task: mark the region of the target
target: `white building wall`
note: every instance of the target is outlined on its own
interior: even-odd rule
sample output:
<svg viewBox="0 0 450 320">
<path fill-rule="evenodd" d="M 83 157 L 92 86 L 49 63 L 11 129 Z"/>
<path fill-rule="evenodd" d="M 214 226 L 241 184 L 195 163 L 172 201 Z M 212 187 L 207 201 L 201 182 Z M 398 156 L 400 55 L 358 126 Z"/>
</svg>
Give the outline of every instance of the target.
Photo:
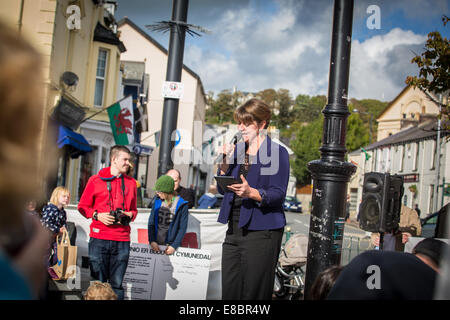
<svg viewBox="0 0 450 320">
<path fill-rule="evenodd" d="M 365 154 L 361 152 L 361 161 L 364 169 L 361 173 L 361 182 L 358 192 L 358 204 L 361 201 L 364 176 L 364 173 L 373 171 L 380 172 L 387 172 L 404 176 L 418 174 L 420 181 L 404 183 L 404 195 L 401 203 L 413 208 L 417 203 L 421 212 L 421 218 L 438 210 L 433 209 L 434 187 L 437 176 L 434 162 L 435 146 L 435 140 L 426 140 L 406 143 L 402 145 L 378 148 L 369 152 L 372 156 L 369 160 L 365 161 Z M 447 163 L 450 156 L 449 144 L 444 137 L 441 141 L 440 173 L 439 184 L 442 185 L 444 178 L 447 184 L 450 179 L 450 167 Z M 450 201 L 450 197 L 443 197 L 443 190 L 439 187 L 438 198 L 438 209 Z M 416 185 L 417 193 L 412 193 L 408 188 L 413 185 Z"/>
<path fill-rule="evenodd" d="M 149 76 L 149 93 L 147 106 L 148 120 L 148 132 L 143 132 L 141 139 L 143 144 L 156 147 L 155 132 L 160 131 L 163 113 L 164 99 L 161 90 L 166 78 L 166 73 L 168 56 L 166 52 L 162 50 L 128 23 L 124 23 L 118 28 L 121 33 L 120 39 L 128 50 L 121 55 L 121 60 L 145 62 L 145 71 Z M 206 101 L 202 90 L 200 81 L 183 67 L 181 81 L 184 86 L 184 92 L 179 104 L 177 123 L 177 129 L 181 137 L 179 144 L 173 149 L 173 156 L 174 167 L 180 171 L 182 179 L 181 184 L 186 187 L 197 182 L 197 172 L 192 168 L 194 161 L 192 149 L 199 150 L 201 155 L 201 146 L 203 133 L 195 128 L 199 123 L 204 124 Z M 149 158 L 147 185 L 152 188 L 157 178 L 159 148 L 156 148 Z"/>
</svg>

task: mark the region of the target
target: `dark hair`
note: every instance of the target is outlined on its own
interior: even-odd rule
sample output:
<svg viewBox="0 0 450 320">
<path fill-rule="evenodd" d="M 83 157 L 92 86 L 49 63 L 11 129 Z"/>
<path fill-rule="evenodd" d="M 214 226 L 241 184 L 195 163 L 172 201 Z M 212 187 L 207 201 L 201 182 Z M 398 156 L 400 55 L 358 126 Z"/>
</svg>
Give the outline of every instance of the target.
<svg viewBox="0 0 450 320">
<path fill-rule="evenodd" d="M 330 291 L 337 279 L 343 268 L 342 266 L 334 265 L 319 273 L 312 286 L 309 296 L 309 300 L 325 300 L 327 297 Z"/>
<path fill-rule="evenodd" d="M 110 151 L 110 161 L 112 161 L 112 158 L 118 156 L 119 152 L 124 152 L 128 154 L 131 154 L 130 150 L 125 146 L 121 145 L 116 145 L 112 147 Z"/>
<path fill-rule="evenodd" d="M 271 111 L 269 107 L 262 100 L 256 99 L 251 99 L 236 109 L 234 113 L 234 118 L 237 123 L 243 123 L 246 125 L 248 125 L 255 121 L 259 124 L 265 121 L 266 123 L 264 129 L 265 129 L 269 126 L 271 117 Z"/>
<path fill-rule="evenodd" d="M 412 251 L 413 254 L 421 254 L 429 258 L 439 267 L 444 250 L 447 245 L 446 243 L 440 240 L 432 238 L 426 238 L 416 244 Z"/>
</svg>

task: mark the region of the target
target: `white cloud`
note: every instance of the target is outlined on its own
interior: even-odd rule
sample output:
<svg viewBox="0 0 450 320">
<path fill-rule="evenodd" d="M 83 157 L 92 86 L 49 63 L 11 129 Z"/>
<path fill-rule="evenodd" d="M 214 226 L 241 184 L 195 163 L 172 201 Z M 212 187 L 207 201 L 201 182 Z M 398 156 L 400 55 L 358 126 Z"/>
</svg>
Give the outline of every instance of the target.
<svg viewBox="0 0 450 320">
<path fill-rule="evenodd" d="M 389 100 L 393 98 L 405 87 L 404 80 L 409 73 L 414 72 L 414 68 L 410 62 L 412 56 L 412 52 L 407 49 L 414 48 L 423 44 L 426 38 L 425 36 L 415 34 L 411 31 L 405 31 L 397 28 L 384 35 L 380 36 L 375 36 L 362 42 L 354 40 L 352 43 L 352 51 L 350 73 L 350 81 L 349 96 L 357 98 L 372 98 L 384 100 Z M 409 51 L 411 56 L 405 56 Z M 401 55 L 397 54 L 401 49 Z M 393 69 L 393 64 L 397 67 Z"/>
<path fill-rule="evenodd" d="M 186 44 L 185 63 L 199 74 L 207 91 L 212 89 L 215 93 L 237 86 L 238 90 L 247 91 L 258 91 L 270 88 L 278 89 L 282 88 L 289 89 L 294 98 L 297 94 L 307 94 L 312 95 L 327 94 L 328 82 L 331 29 L 331 7 L 317 11 L 313 17 L 309 15 L 307 10 L 312 10 L 304 2 L 280 1 L 278 10 L 273 13 L 261 13 L 251 6 L 234 10 L 230 9 L 223 12 L 212 27 L 213 35 L 209 36 L 209 42 L 214 44 L 207 47 Z M 410 61 L 412 57 L 411 49 L 419 51 L 423 46 L 426 36 L 396 28 L 383 35 L 377 35 L 360 42 L 355 39 L 352 43 L 352 51 L 349 90 L 349 96 L 357 98 L 371 98 L 383 100 L 391 100 L 403 89 L 406 75 L 416 72 Z"/>
</svg>

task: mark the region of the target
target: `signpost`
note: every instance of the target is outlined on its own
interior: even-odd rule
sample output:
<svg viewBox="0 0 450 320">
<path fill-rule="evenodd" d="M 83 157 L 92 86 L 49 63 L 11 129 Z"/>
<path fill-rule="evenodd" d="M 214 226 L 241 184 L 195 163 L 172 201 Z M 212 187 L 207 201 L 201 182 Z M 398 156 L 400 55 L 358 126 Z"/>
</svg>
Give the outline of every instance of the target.
<svg viewBox="0 0 450 320">
<path fill-rule="evenodd" d="M 172 132 L 176 131 L 178 114 L 179 100 L 183 92 L 181 81 L 183 62 L 184 47 L 186 31 L 186 26 L 188 7 L 188 0 L 173 0 L 172 16 L 173 26 L 171 26 L 167 69 L 166 78 L 166 82 L 162 89 L 165 96 L 164 100 L 163 117 L 161 127 L 161 136 L 158 166 L 158 177 L 166 172 L 173 167 L 173 162 L 171 158 L 172 149 L 174 148 L 174 141 L 171 140 Z"/>
</svg>

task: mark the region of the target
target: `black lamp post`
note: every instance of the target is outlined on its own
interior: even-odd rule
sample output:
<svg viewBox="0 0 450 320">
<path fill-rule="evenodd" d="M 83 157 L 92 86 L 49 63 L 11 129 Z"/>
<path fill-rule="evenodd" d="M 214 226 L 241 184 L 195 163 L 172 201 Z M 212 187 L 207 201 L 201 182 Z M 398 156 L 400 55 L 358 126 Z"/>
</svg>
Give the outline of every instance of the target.
<svg viewBox="0 0 450 320">
<path fill-rule="evenodd" d="M 322 159 L 312 161 L 307 165 L 313 178 L 312 209 L 310 221 L 307 263 L 305 281 L 305 297 L 308 298 L 311 287 L 318 274 L 330 266 L 340 264 L 344 225 L 347 183 L 356 170 L 356 166 L 345 161 L 346 147 L 345 147 L 347 119 L 350 113 L 347 106 L 352 28 L 352 23 L 354 0 L 335 0 L 334 7 L 330 65 L 328 96 L 328 103 L 322 112 L 324 114 L 323 143 L 320 149 Z"/>
<path fill-rule="evenodd" d="M 172 20 L 170 35 L 167 70 L 166 77 L 166 81 L 180 82 L 181 78 L 183 63 L 184 46 L 185 42 L 187 16 L 189 0 L 173 0 Z M 171 140 L 172 134 L 177 128 L 177 122 L 179 103 L 179 99 L 171 98 L 164 98 L 163 117 L 161 127 L 161 136 L 158 167 L 158 176 L 164 174 L 173 167 L 173 162 L 171 158 L 171 154 L 174 147 L 174 141 Z"/>
</svg>

